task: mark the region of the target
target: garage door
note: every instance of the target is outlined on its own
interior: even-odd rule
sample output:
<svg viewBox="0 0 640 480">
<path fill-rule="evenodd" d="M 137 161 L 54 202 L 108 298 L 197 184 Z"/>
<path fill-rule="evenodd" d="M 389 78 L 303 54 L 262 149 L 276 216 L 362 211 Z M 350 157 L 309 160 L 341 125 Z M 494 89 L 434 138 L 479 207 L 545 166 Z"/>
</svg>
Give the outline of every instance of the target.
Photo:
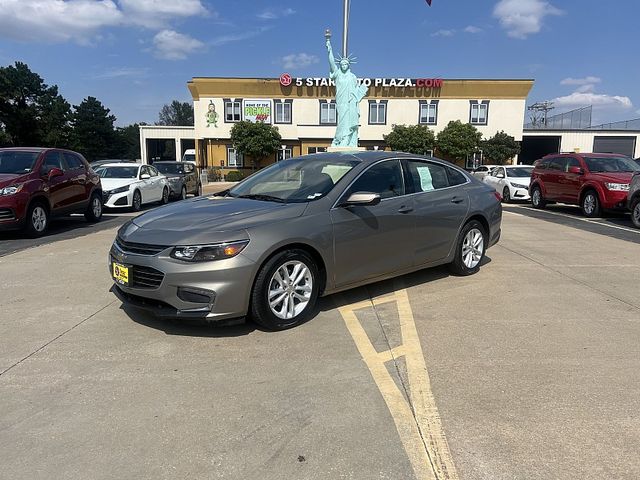
<svg viewBox="0 0 640 480">
<path fill-rule="evenodd" d="M 595 136 L 593 151 L 595 153 L 613 153 L 625 155 L 634 158 L 635 153 L 636 137 L 634 136 Z"/>
</svg>

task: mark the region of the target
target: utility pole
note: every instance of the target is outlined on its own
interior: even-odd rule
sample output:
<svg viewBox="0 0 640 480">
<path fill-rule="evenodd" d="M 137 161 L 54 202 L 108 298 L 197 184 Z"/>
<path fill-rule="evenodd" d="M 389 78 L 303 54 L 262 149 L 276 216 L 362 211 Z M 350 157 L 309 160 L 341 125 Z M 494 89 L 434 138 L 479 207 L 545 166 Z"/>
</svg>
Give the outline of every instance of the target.
<svg viewBox="0 0 640 480">
<path fill-rule="evenodd" d="M 539 112 L 543 112 L 543 125 L 545 129 L 547 126 L 547 122 L 548 112 L 554 109 L 553 102 L 549 101 L 542 102 L 538 102 L 528 107 L 529 111 Z M 534 114 L 534 118 L 538 118 Z M 535 120 L 534 123 L 538 123 Z"/>
<path fill-rule="evenodd" d="M 348 30 L 350 7 L 350 0 L 344 0 L 343 13 L 343 35 L 342 56 L 347 58 L 348 52 Z"/>
</svg>

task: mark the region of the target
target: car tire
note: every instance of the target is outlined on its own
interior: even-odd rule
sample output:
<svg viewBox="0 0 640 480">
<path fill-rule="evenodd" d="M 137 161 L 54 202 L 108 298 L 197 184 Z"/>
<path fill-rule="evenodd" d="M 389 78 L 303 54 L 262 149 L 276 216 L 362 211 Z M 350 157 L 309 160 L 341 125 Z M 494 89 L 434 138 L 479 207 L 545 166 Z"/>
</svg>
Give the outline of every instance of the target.
<svg viewBox="0 0 640 480">
<path fill-rule="evenodd" d="M 101 218 L 103 213 L 103 207 L 102 198 L 99 193 L 93 193 L 90 200 L 89 204 L 84 214 L 85 218 L 88 222 L 94 223 L 99 222 Z"/>
<path fill-rule="evenodd" d="M 43 201 L 36 201 L 30 205 L 27 211 L 26 222 L 26 231 L 29 237 L 36 238 L 44 235 L 48 227 L 49 221 L 49 210 Z"/>
<path fill-rule="evenodd" d="M 509 187 L 505 187 L 503 190 L 502 197 L 504 203 L 511 203 L 510 191 Z"/>
<path fill-rule="evenodd" d="M 135 190 L 133 195 L 132 204 L 132 210 L 136 212 L 140 211 L 142 206 L 142 201 L 141 194 L 139 190 Z"/>
<path fill-rule="evenodd" d="M 169 203 L 169 190 L 166 186 L 165 188 L 164 186 L 162 196 L 160 201 L 161 205 L 165 205 Z"/>
<path fill-rule="evenodd" d="M 487 246 L 487 234 L 482 224 L 475 220 L 470 220 L 462 229 L 456 244 L 456 248 L 454 260 L 450 265 L 451 272 L 459 276 L 467 276 L 477 273 L 484 258 Z"/>
<path fill-rule="evenodd" d="M 301 324 L 308 320 L 314 313 L 319 291 L 320 277 L 317 265 L 311 256 L 305 250 L 295 249 L 281 252 L 270 258 L 261 268 L 256 278 L 251 296 L 251 316 L 256 323 L 269 330 L 284 330 Z M 289 277 L 295 271 L 300 271 L 296 280 Z M 306 268 L 304 274 L 302 268 Z"/>
<path fill-rule="evenodd" d="M 535 186 L 532 190 L 531 197 L 532 207 L 539 209 L 544 209 L 546 205 L 546 201 L 543 196 L 542 192 L 539 186 Z"/>
<path fill-rule="evenodd" d="M 181 191 L 179 199 L 181 200 L 185 200 L 187 197 L 187 191 L 186 186 L 183 185 L 181 189 Z"/>
<path fill-rule="evenodd" d="M 631 222 L 633 222 L 633 226 L 637 228 L 640 228 L 640 197 L 635 197 L 631 203 Z"/>
<path fill-rule="evenodd" d="M 593 190 L 588 190 L 583 196 L 581 202 L 581 207 L 583 215 L 588 218 L 598 218 L 601 214 L 601 206 L 599 198 L 597 192 Z"/>
<path fill-rule="evenodd" d="M 198 183 L 195 194 L 193 195 L 197 196 L 201 196 L 202 194 L 202 184 Z"/>
</svg>

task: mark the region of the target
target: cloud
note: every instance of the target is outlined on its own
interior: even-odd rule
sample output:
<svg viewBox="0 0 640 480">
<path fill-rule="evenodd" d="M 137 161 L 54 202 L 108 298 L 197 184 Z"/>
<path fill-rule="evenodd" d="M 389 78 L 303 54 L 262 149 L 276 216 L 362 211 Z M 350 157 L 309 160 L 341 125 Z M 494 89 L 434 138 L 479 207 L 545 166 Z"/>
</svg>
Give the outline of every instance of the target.
<svg viewBox="0 0 640 480">
<path fill-rule="evenodd" d="M 99 30 L 109 27 L 136 25 L 154 29 L 165 28 L 171 19 L 200 15 L 217 16 L 212 12 L 208 12 L 199 0 L 118 0 L 29 0 L 0 0 L 0 37 L 29 42 L 59 42 L 74 41 L 86 44 L 99 37 Z"/>
<path fill-rule="evenodd" d="M 240 41 L 247 39 L 252 38 L 261 34 L 273 28 L 268 26 L 264 26 L 259 28 L 242 33 L 238 34 L 225 35 L 221 36 L 215 38 L 209 42 L 210 45 L 216 47 L 224 45 L 230 43 Z"/>
<path fill-rule="evenodd" d="M 140 78 L 145 76 L 149 73 L 147 68 L 121 67 L 119 68 L 114 68 L 98 74 L 92 75 L 90 78 L 101 80 L 107 80 L 119 78 Z"/>
<path fill-rule="evenodd" d="M 431 34 L 432 37 L 449 37 L 453 36 L 456 32 L 455 30 L 451 29 L 441 29 Z"/>
<path fill-rule="evenodd" d="M 291 8 L 286 8 L 284 9 L 267 9 L 258 14 L 257 17 L 263 20 L 276 20 L 280 18 L 285 17 L 292 15 L 297 12 Z"/>
<path fill-rule="evenodd" d="M 190 54 L 203 49 L 206 44 L 188 35 L 171 30 L 163 30 L 153 37 L 153 42 L 155 49 L 154 53 L 156 57 L 168 60 L 180 60 L 184 59 Z"/>
<path fill-rule="evenodd" d="M 294 70 L 307 68 L 311 65 L 320 62 L 317 56 L 305 53 L 299 53 L 297 54 L 293 54 L 287 55 L 281 58 L 280 62 L 285 70 Z"/>
<path fill-rule="evenodd" d="M 0 36 L 20 41 L 59 42 L 74 40 L 84 43 L 88 42 L 102 27 L 119 25 L 123 22 L 124 16 L 115 3 L 111 0 L 96 1 L 92 0 L 0 0 Z"/>
<path fill-rule="evenodd" d="M 513 38 L 523 39 L 532 34 L 538 33 L 541 29 L 545 17 L 563 15 L 563 11 L 555 7 L 548 2 L 543 0 L 501 0 L 494 6 L 493 16 L 497 18 L 503 28 L 507 31 L 507 35 Z"/>
<path fill-rule="evenodd" d="M 592 76 L 588 76 L 583 78 L 571 78 L 571 77 L 563 79 L 560 83 L 562 85 L 569 85 L 578 86 L 591 85 L 601 83 L 602 79 L 598 77 Z"/>
<path fill-rule="evenodd" d="M 623 109 L 628 109 L 633 107 L 631 99 L 626 96 L 621 96 L 604 94 L 600 94 L 592 92 L 583 92 L 577 91 L 569 95 L 556 98 L 553 101 L 556 107 L 566 107 L 574 108 L 592 105 L 599 107 L 615 107 Z"/>
<path fill-rule="evenodd" d="M 472 25 L 468 25 L 464 30 L 464 32 L 472 34 L 477 34 L 482 32 L 484 31 L 480 28 Z"/>
</svg>

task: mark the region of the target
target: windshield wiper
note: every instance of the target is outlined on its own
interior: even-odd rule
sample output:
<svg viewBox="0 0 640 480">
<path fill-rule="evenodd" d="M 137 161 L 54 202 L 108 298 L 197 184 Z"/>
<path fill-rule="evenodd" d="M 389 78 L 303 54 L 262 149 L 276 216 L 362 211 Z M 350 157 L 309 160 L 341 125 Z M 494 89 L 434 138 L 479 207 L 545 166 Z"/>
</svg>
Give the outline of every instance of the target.
<svg viewBox="0 0 640 480">
<path fill-rule="evenodd" d="M 244 195 L 240 195 L 235 198 L 255 199 L 254 200 L 270 201 L 280 203 L 286 203 L 286 201 L 282 198 L 270 195 L 262 194 L 248 194 Z"/>
</svg>

